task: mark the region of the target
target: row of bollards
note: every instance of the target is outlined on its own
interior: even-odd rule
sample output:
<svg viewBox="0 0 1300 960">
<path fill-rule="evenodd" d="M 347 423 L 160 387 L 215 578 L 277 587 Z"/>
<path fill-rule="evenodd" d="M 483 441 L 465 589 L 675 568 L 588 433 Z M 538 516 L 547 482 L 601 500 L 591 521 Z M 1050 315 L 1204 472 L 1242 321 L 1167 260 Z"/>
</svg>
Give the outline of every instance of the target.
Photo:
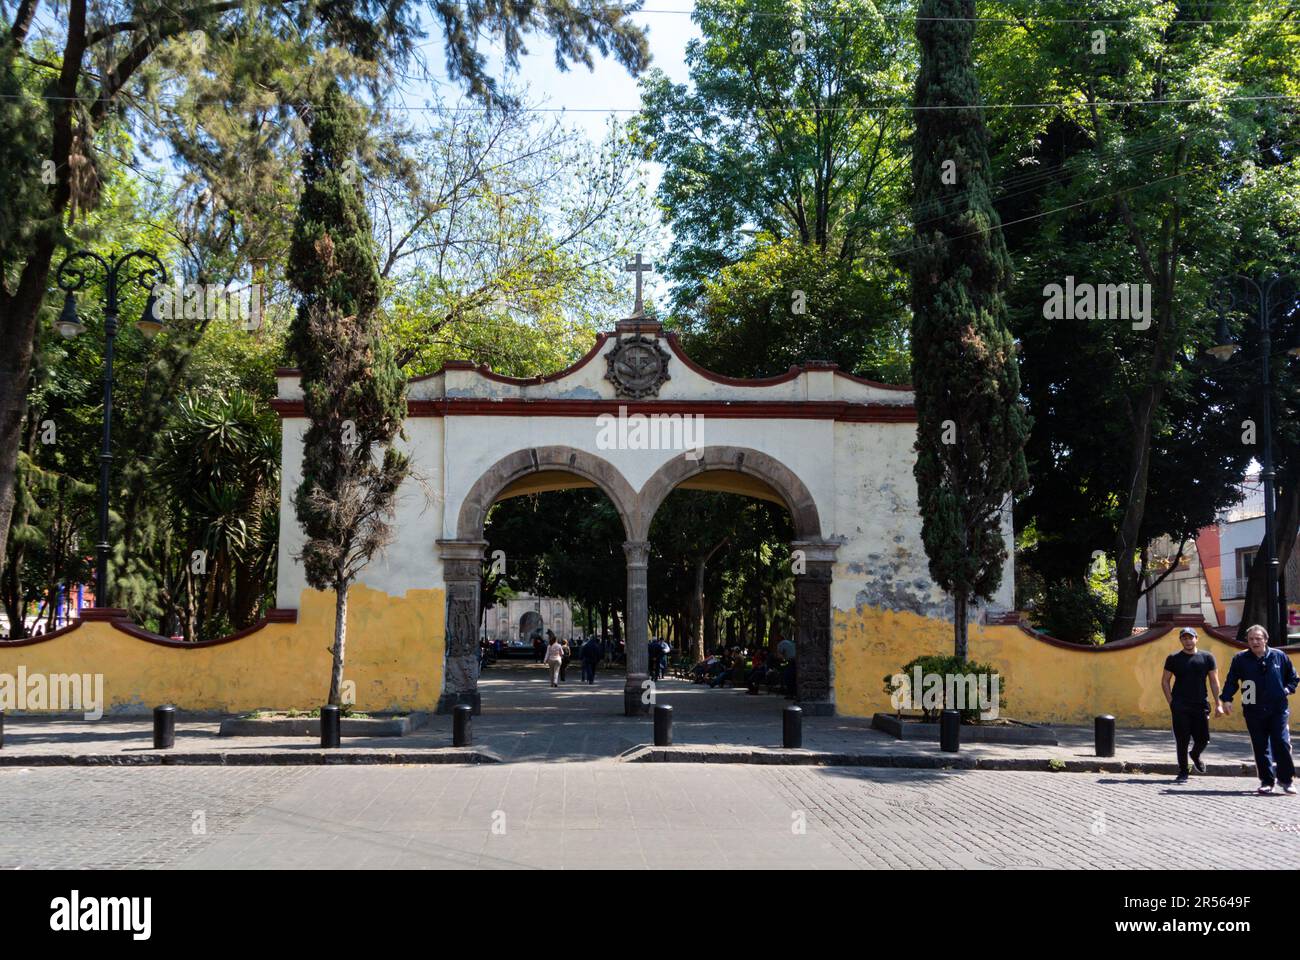
<svg viewBox="0 0 1300 960">
<path fill-rule="evenodd" d="M 175 743 L 175 730 L 176 708 L 172 705 L 164 705 L 155 708 L 153 714 L 153 741 L 154 749 L 171 749 Z"/>
<path fill-rule="evenodd" d="M 153 749 L 172 749 L 175 743 L 176 708 L 172 704 L 155 707 L 153 714 Z M 1115 756 L 1116 721 L 1113 715 L 1100 715 L 1095 718 L 1094 727 L 1095 755 L 1099 757 Z M 326 705 L 321 708 L 320 725 L 321 748 L 338 748 L 341 743 L 341 718 L 339 706 Z M 945 710 L 940 713 L 939 735 L 941 752 L 960 752 L 960 713 L 955 710 Z M 802 709 L 797 706 L 784 707 L 782 718 L 782 746 L 787 749 L 802 748 Z M 673 708 L 669 705 L 655 705 L 653 713 L 653 742 L 656 747 L 671 746 L 673 741 L 672 728 Z M 472 707 L 461 704 L 453 709 L 453 745 L 457 747 L 472 746 Z M 0 710 L 0 749 L 4 743 L 4 712 Z"/>
<path fill-rule="evenodd" d="M 782 740 L 783 748 L 792 749 L 802 748 L 802 709 L 797 706 L 788 706 L 783 709 L 782 720 Z M 655 705 L 653 712 L 653 746 L 664 747 L 673 745 L 672 725 L 673 721 L 673 708 L 669 705 Z"/>
<path fill-rule="evenodd" d="M 1095 718 L 1094 727 L 1095 753 L 1097 757 L 1115 757 L 1116 725 L 1115 717 L 1110 715 L 1102 715 Z"/>
<path fill-rule="evenodd" d="M 1095 755 L 1099 757 L 1111 757 L 1115 756 L 1116 724 L 1115 716 L 1109 715 L 1102 715 L 1095 718 L 1094 727 Z M 960 712 L 955 710 L 943 710 L 940 715 L 939 734 L 941 752 L 960 752 Z"/>
</svg>

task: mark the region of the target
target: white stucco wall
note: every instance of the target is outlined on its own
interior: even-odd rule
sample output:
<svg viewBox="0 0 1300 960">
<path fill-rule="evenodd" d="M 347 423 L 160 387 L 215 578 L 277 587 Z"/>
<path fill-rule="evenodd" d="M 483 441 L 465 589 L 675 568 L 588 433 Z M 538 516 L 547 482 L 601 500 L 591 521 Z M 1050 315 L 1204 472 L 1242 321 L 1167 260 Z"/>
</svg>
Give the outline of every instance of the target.
<svg viewBox="0 0 1300 960">
<path fill-rule="evenodd" d="M 912 468 L 915 425 L 910 422 L 860 422 L 823 418 L 745 416 L 748 402 L 813 402 L 826 411 L 833 402 L 908 407 L 912 392 L 863 383 L 827 369 L 807 370 L 780 382 L 745 385 L 714 381 L 690 368 L 666 339 L 660 341 L 670 353 L 669 378 L 650 405 L 686 401 L 736 404 L 703 415 L 703 445 L 752 448 L 773 457 L 799 477 L 815 501 L 825 539 L 839 544 L 831 604 L 842 611 L 863 604 L 939 617 L 951 616 L 951 605 L 930 580 L 922 544 Z M 411 454 L 414 474 L 400 492 L 393 544 L 360 575 L 361 582 L 399 597 L 412 588 L 443 587 L 436 540 L 457 537 L 457 519 L 467 494 L 483 474 L 506 455 L 538 446 L 568 446 L 605 459 L 639 492 L 664 462 L 684 454 L 678 450 L 600 449 L 598 416 L 524 415 L 516 410 L 496 415 L 414 415 L 407 419 L 405 448 Z M 409 400 L 437 403 L 447 398 L 511 401 L 553 400 L 608 401 L 625 404 L 632 415 L 648 405 L 618 400 L 614 385 L 605 379 L 606 355 L 617 343 L 611 335 L 588 362 L 546 383 L 499 382 L 475 370 L 456 366 L 408 385 Z M 294 556 L 303 539 L 291 506 L 301 469 L 303 418 L 286 414 L 284 429 L 278 605 L 294 607 L 305 584 Z M 1011 551 L 996 606 L 1011 608 L 1013 593 Z M 280 377 L 280 398 L 290 402 L 302 397 L 296 376 Z M 1009 508 L 1004 519 L 1009 546 L 1011 537 Z"/>
</svg>

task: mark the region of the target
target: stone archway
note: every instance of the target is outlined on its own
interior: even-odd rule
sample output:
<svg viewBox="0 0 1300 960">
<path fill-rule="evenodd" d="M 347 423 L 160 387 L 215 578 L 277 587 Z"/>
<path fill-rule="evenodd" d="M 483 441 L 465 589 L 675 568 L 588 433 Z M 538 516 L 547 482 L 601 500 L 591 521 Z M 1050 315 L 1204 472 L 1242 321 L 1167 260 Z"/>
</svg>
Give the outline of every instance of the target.
<svg viewBox="0 0 1300 960">
<path fill-rule="evenodd" d="M 761 480 L 783 502 L 791 516 L 795 532 L 791 559 L 795 574 L 796 664 L 796 699 L 807 714 L 824 715 L 833 713 L 831 662 L 831 588 L 834 559 L 838 544 L 823 539 L 821 521 L 814 499 L 801 479 L 783 463 L 762 451 L 736 446 L 705 447 L 697 458 L 674 457 L 658 469 L 641 489 L 638 499 L 638 521 L 648 533 L 654 515 L 672 490 L 704 473 L 732 473 Z"/>
<path fill-rule="evenodd" d="M 619 471 L 607 461 L 591 453 L 568 446 L 556 445 L 522 449 L 502 458 L 480 476 L 468 492 L 459 510 L 456 529 L 456 540 L 475 541 L 482 538 L 488 510 L 511 485 L 531 475 L 552 473 L 575 475 L 591 482 L 605 493 L 619 514 L 629 539 L 638 539 L 645 531 L 637 525 L 637 494 Z"/>
<path fill-rule="evenodd" d="M 558 445 L 522 449 L 497 461 L 477 479 L 462 502 L 457 519 L 457 538 L 437 540 L 447 592 L 445 681 L 437 711 L 445 714 L 461 703 L 470 705 L 476 714 L 482 709 L 479 691 L 478 625 L 481 614 L 481 565 L 487 544 L 483 537 L 488 511 L 504 492 L 525 479 L 550 474 L 575 476 L 590 482 L 605 493 L 619 514 L 627 534 L 636 529 L 633 519 L 638 516 L 637 497 L 629 483 L 610 463 L 588 452 Z M 633 669 L 631 636 L 628 640 L 629 675 Z M 629 574 L 629 612 L 633 609 Z M 644 563 L 640 579 L 644 589 Z M 647 658 L 642 642 L 641 659 Z M 629 568 L 633 558 L 629 552 Z"/>
</svg>

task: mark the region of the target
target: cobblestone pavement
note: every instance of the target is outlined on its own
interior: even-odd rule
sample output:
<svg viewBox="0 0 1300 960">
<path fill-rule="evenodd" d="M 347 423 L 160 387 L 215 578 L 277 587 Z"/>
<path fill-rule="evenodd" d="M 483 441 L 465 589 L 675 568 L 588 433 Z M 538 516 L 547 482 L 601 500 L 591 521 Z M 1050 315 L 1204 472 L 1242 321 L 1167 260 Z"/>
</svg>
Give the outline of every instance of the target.
<svg viewBox="0 0 1300 960">
<path fill-rule="evenodd" d="M 1294 867 L 1300 860 L 1300 799 L 1285 796 L 1255 797 L 1247 779 L 1195 779 L 1186 788 L 1152 776 L 721 765 L 630 764 L 601 761 L 460 766 L 177 768 L 0 768 L 0 868 L 78 867 L 351 868 L 733 867 L 866 868 L 1084 868 Z"/>
</svg>

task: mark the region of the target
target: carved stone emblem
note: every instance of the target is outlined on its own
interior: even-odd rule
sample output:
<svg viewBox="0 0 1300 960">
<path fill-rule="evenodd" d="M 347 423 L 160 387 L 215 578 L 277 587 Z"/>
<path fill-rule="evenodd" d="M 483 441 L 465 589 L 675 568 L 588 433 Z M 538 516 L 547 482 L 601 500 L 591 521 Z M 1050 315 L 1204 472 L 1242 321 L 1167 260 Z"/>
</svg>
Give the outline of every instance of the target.
<svg viewBox="0 0 1300 960">
<path fill-rule="evenodd" d="M 608 368 L 605 378 L 615 384 L 617 396 L 637 399 L 657 395 L 662 384 L 671 378 L 667 371 L 669 356 L 656 339 L 639 334 L 619 338 L 615 347 L 606 356 Z"/>
</svg>

